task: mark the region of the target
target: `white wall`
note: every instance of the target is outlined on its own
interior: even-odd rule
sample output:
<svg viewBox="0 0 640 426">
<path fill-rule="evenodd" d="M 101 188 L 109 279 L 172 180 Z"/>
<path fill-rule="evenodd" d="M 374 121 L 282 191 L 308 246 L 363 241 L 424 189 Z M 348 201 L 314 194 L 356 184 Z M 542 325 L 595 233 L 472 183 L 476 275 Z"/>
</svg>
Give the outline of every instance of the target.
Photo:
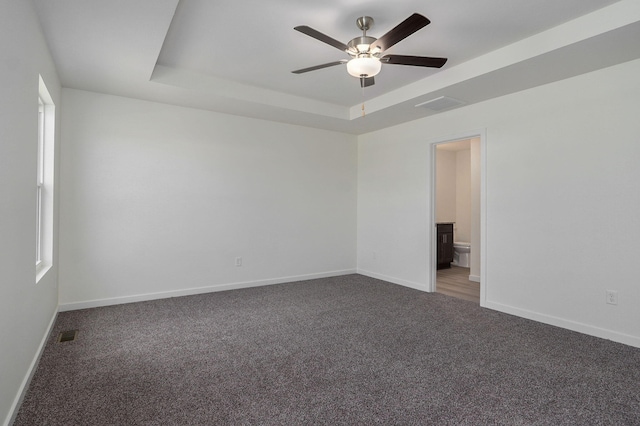
<svg viewBox="0 0 640 426">
<path fill-rule="evenodd" d="M 8 423 L 27 383 L 31 369 L 57 308 L 57 258 L 54 250 L 53 267 L 35 284 L 36 220 L 36 171 L 39 73 L 43 78 L 54 101 L 59 106 L 60 94 L 60 83 L 41 31 L 31 1 L 2 1 L 0 5 L 0 50 L 2 57 L 0 64 L 0 79 L 2 86 L 0 101 L 0 213 L 0 324 L 0 423 Z M 54 249 L 57 245 L 57 226 L 54 226 Z M 54 225 L 57 220 L 54 207 Z"/>
<path fill-rule="evenodd" d="M 275 282 L 354 272 L 356 268 L 356 215 L 357 141 L 355 136 L 82 91 L 63 89 L 64 106 L 61 186 L 60 295 L 61 309 L 65 309 Z M 242 267 L 235 267 L 235 257 L 242 257 Z"/>
<path fill-rule="evenodd" d="M 486 255 L 485 306 L 630 344 L 640 347 L 640 289 L 636 265 L 640 257 L 638 208 L 640 201 L 638 160 L 640 156 L 638 108 L 640 100 L 640 60 L 613 67 L 361 136 L 359 140 L 358 263 L 360 272 L 420 288 L 429 288 L 431 248 L 426 220 L 430 207 L 430 141 L 438 141 L 457 134 L 486 128 Z M 619 304 L 615 306 L 605 304 L 605 289 L 618 290 Z M 372 261 L 370 253 L 378 250 L 377 262 Z"/>
<path fill-rule="evenodd" d="M 457 161 L 456 152 L 440 149 L 438 149 L 436 157 L 436 222 L 456 222 L 456 214 L 457 212 L 456 205 Z"/>
</svg>

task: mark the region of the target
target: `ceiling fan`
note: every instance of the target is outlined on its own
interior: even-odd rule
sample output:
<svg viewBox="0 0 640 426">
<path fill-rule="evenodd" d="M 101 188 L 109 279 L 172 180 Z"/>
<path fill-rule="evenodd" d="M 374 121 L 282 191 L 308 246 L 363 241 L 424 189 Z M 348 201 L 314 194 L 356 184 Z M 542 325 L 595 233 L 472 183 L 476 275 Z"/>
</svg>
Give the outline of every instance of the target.
<svg viewBox="0 0 640 426">
<path fill-rule="evenodd" d="M 374 23 L 374 19 L 368 16 L 364 16 L 357 19 L 356 23 L 359 29 L 363 31 L 363 35 L 355 38 L 345 44 L 307 26 L 298 26 L 294 28 L 296 30 L 347 53 L 352 58 L 332 62 L 292 71 L 292 73 L 300 74 L 346 63 L 349 74 L 360 79 L 362 88 L 371 86 L 375 83 L 374 76 L 380 72 L 383 63 L 401 65 L 440 68 L 447 62 L 447 58 L 438 58 L 430 57 L 384 54 L 387 49 L 429 24 L 430 20 L 422 15 L 415 13 L 378 39 L 367 35 L 367 31 L 371 29 Z"/>
</svg>

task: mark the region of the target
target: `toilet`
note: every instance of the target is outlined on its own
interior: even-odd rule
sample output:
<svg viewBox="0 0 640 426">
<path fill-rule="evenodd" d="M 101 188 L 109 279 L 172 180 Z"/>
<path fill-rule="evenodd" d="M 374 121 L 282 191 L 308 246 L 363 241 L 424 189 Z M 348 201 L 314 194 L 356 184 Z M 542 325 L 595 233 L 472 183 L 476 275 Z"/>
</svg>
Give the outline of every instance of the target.
<svg viewBox="0 0 640 426">
<path fill-rule="evenodd" d="M 453 265 L 469 268 L 470 266 L 470 242 L 454 242 L 454 256 Z"/>
</svg>

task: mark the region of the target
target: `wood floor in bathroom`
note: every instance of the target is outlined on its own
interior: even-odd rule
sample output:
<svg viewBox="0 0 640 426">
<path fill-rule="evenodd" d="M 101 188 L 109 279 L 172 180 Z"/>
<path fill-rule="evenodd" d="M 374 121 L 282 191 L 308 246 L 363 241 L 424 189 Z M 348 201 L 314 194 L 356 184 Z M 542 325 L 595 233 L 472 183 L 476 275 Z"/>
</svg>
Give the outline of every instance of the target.
<svg viewBox="0 0 640 426">
<path fill-rule="evenodd" d="M 436 284 L 436 292 L 450 296 L 475 302 L 479 304 L 480 294 L 480 283 L 475 282 L 468 280 L 470 269 L 456 266 L 453 266 L 448 269 L 441 269 L 437 271 Z"/>
</svg>

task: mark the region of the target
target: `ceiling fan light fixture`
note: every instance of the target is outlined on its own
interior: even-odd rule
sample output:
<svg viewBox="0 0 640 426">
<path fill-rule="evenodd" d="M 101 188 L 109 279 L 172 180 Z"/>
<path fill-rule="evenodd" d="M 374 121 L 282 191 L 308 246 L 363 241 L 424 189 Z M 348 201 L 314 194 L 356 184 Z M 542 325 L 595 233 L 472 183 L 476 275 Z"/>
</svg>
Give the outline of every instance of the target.
<svg viewBox="0 0 640 426">
<path fill-rule="evenodd" d="M 370 57 L 358 57 L 350 60 L 347 64 L 347 70 L 349 74 L 357 78 L 365 77 L 367 78 L 372 77 L 376 75 L 380 72 L 382 65 L 378 58 Z"/>
<path fill-rule="evenodd" d="M 368 16 L 363 16 L 357 19 L 356 24 L 363 34 L 354 38 L 345 44 L 312 28 L 304 25 L 295 27 L 293 29 L 346 53 L 350 56 L 351 60 L 345 59 L 292 71 L 292 73 L 299 74 L 347 63 L 347 69 L 349 74 L 359 79 L 362 89 L 376 84 L 374 78 L 381 70 L 382 61 L 387 64 L 423 67 L 440 68 L 447 62 L 447 58 L 385 54 L 388 49 L 429 24 L 431 20 L 418 13 L 414 13 L 406 19 L 379 38 L 375 38 L 367 35 L 367 31 L 373 26 L 374 20 Z"/>
</svg>

